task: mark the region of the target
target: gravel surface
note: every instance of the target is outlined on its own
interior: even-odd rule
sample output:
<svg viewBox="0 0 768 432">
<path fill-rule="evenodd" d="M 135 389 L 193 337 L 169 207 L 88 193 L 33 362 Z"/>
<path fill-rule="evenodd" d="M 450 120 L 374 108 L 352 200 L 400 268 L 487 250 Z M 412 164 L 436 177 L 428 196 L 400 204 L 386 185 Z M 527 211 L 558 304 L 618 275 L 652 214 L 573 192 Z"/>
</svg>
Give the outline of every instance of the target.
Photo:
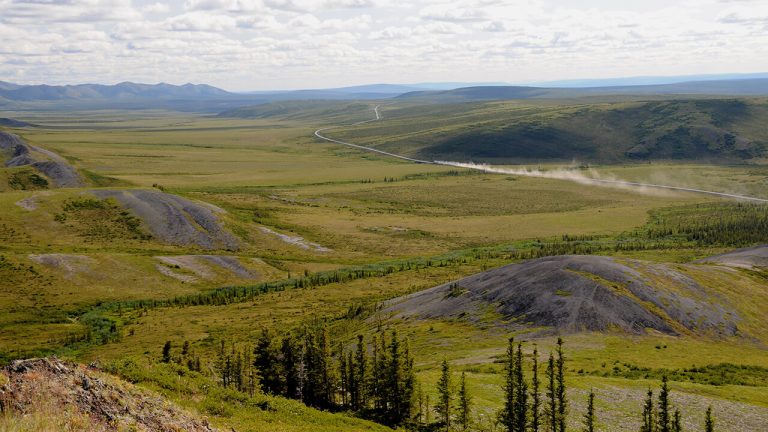
<svg viewBox="0 0 768 432">
<path fill-rule="evenodd" d="M 729 336 L 736 334 L 738 317 L 736 313 L 721 306 L 719 301 L 707 302 L 704 288 L 686 276 L 662 265 L 629 260 L 626 265 L 608 257 L 594 256 L 555 256 L 505 266 L 384 303 L 383 313 L 401 317 L 436 318 L 461 318 L 479 322 L 487 318 L 489 308 L 499 315 L 498 323 L 514 328 L 529 327 L 546 327 L 568 332 L 620 329 L 628 333 L 641 334 L 650 329 L 673 335 L 688 331 Z M 636 269 L 642 269 L 664 279 L 664 284 L 654 283 Z"/>
<path fill-rule="evenodd" d="M 175 195 L 153 190 L 95 190 L 90 192 L 102 199 L 113 198 L 142 219 L 155 238 L 170 244 L 185 246 L 197 246 L 203 249 L 212 250 L 217 249 L 236 250 L 239 244 L 236 238 L 224 228 L 214 211 L 210 206 L 192 201 Z"/>
<path fill-rule="evenodd" d="M 702 263 L 709 263 L 720 264 L 734 267 L 749 268 L 768 268 L 768 245 L 762 245 L 754 247 L 741 249 L 731 252 L 706 258 L 698 261 Z"/>
<path fill-rule="evenodd" d="M 50 267 L 62 270 L 68 279 L 80 273 L 88 273 L 92 271 L 92 267 L 96 264 L 95 260 L 87 256 L 82 255 L 64 254 L 31 254 L 27 257 L 36 263 Z"/>
<path fill-rule="evenodd" d="M 78 187 L 84 185 L 83 180 L 74 168 L 63 158 L 57 154 L 45 149 L 27 144 L 22 139 L 15 135 L 4 132 L 0 132 L 0 150 L 9 157 L 5 162 L 5 167 L 31 166 L 50 178 L 57 187 Z"/>
<path fill-rule="evenodd" d="M 323 253 L 332 252 L 332 250 L 316 243 L 311 242 L 299 236 L 293 236 L 280 233 L 266 227 L 260 227 L 261 231 L 267 234 L 269 234 L 277 237 L 284 242 L 301 248 L 306 250 L 310 250 Z"/>
<path fill-rule="evenodd" d="M 233 256 L 217 255 L 179 255 L 177 256 L 157 256 L 156 258 L 166 264 L 173 266 L 178 266 L 183 269 L 194 273 L 199 277 L 205 279 L 213 279 L 215 275 L 209 266 L 210 265 L 222 268 L 232 273 L 236 276 L 245 279 L 254 279 L 258 277 L 255 273 L 244 267 L 237 257 Z"/>
</svg>

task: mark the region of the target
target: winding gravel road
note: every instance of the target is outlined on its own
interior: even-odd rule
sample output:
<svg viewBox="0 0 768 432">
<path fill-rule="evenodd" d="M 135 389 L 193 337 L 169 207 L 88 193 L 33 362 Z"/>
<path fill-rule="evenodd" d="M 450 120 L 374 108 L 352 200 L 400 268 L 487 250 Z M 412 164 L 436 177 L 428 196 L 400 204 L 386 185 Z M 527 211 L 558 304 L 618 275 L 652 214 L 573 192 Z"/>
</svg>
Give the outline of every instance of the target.
<svg viewBox="0 0 768 432">
<path fill-rule="evenodd" d="M 429 161 L 409 157 L 388 152 L 374 148 L 360 145 L 327 137 L 321 133 L 331 129 L 342 127 L 344 125 L 338 125 L 321 128 L 315 131 L 313 135 L 323 140 L 362 150 L 416 163 L 458 167 L 477 170 L 489 173 L 507 174 L 534 177 L 550 178 L 571 181 L 583 184 L 625 188 L 668 190 L 701 194 L 745 201 L 768 203 L 768 199 L 715 191 L 676 186 L 626 181 L 622 180 L 593 178 L 579 174 L 571 173 L 565 175 L 561 173 L 555 173 L 544 171 L 531 171 L 523 169 L 509 169 L 463 162 L 433 160 Z M 375 117 L 371 119 L 354 123 L 348 126 L 354 126 L 382 120 L 379 110 L 380 104 L 373 108 Z"/>
</svg>

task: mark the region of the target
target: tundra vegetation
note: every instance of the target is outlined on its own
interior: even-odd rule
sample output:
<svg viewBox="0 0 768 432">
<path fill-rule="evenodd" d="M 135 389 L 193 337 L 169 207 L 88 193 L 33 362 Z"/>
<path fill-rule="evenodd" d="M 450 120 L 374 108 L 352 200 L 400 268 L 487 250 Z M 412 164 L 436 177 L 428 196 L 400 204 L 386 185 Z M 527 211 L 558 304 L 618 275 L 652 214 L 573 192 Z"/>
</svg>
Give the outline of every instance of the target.
<svg viewBox="0 0 768 432">
<path fill-rule="evenodd" d="M 160 394 L 191 416 L 190 424 L 245 431 L 459 430 L 463 431 L 678 430 L 762 430 L 768 425 L 768 343 L 766 254 L 768 209 L 765 205 L 690 194 L 590 186 L 562 180 L 486 173 L 451 167 L 407 163 L 314 139 L 313 130 L 331 124 L 350 124 L 370 118 L 371 103 L 319 102 L 273 104 L 216 117 L 161 111 L 32 111 L 2 114 L 35 126 L 4 129 L 34 147 L 53 152 L 77 172 L 83 185 L 62 188 L 47 174 L 31 165 L 0 168 L 0 363 L 11 365 L 0 373 L 0 393 L 27 376 L 62 373 L 56 364 L 12 366 L 15 359 L 52 356 L 89 364 L 124 380 L 115 387 L 134 385 Z M 764 164 L 764 99 L 563 102 L 514 101 L 449 104 L 403 101 L 381 108 L 385 121 L 328 130 L 330 136 L 420 157 L 532 164 L 543 170 L 558 169 L 634 180 L 693 186 L 768 198 L 768 169 Z M 0 430 L 44 429 L 55 404 L 29 408 L 37 414 L 20 417 L 8 392 L 0 394 Z M 485 276 L 520 289 L 534 268 L 541 268 L 535 308 L 515 303 L 513 296 L 495 298 Z M 632 316 L 609 314 L 613 300 L 634 307 Z M 97 420 L 71 411 L 61 420 L 72 425 Z M 589 149 L 562 148 L 564 139 Z"/>
</svg>

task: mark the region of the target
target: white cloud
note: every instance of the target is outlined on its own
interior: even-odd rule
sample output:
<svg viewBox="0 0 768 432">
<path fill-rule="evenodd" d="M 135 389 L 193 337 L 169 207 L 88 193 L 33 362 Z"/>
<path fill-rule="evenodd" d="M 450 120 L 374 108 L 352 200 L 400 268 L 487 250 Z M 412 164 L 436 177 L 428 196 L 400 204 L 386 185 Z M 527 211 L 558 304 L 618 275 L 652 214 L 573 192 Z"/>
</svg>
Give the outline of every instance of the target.
<svg viewBox="0 0 768 432">
<path fill-rule="evenodd" d="M 631 75 L 768 71 L 768 11 L 764 1 L 682 0 L 647 0 L 643 2 L 610 2 L 603 0 L 582 0 L 576 3 L 563 0 L 414 0 L 410 3 L 391 0 L 189 0 L 169 2 L 114 0 L 0 0 L 0 79 L 28 82 L 112 82 L 130 80 L 181 82 L 206 82 L 232 89 L 317 87 L 364 83 L 448 80 L 487 81 L 517 81 Z"/>
<path fill-rule="evenodd" d="M 186 0 L 184 5 L 185 9 L 193 11 L 203 10 L 210 11 L 246 12 L 251 11 L 260 10 L 262 5 L 260 1 L 256 0 Z"/>
<path fill-rule="evenodd" d="M 222 32 L 230 30 L 236 27 L 236 20 L 229 16 L 199 11 L 188 13 L 168 19 L 164 24 L 164 28 L 175 31 L 192 31 L 215 32 Z"/>
<path fill-rule="evenodd" d="M 159 14 L 167 14 L 170 10 L 170 6 L 166 3 L 161 3 L 157 2 L 149 5 L 147 5 L 141 8 L 141 11 L 146 14 L 154 15 Z"/>
<path fill-rule="evenodd" d="M 443 4 L 441 5 L 434 5 L 423 8 L 419 13 L 422 18 L 430 20 L 456 22 L 483 21 L 487 19 L 486 13 L 483 9 L 455 7 L 453 4 Z"/>
<path fill-rule="evenodd" d="M 373 7 L 377 4 L 372 0 L 327 0 L 324 4 L 325 7 L 334 8 L 368 8 Z"/>
</svg>

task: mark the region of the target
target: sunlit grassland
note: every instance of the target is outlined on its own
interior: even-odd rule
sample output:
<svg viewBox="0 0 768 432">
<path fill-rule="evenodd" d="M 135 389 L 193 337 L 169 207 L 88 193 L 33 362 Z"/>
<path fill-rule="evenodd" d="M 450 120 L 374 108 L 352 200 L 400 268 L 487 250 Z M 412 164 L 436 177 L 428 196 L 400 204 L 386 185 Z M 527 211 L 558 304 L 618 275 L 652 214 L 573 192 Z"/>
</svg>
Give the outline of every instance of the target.
<svg viewBox="0 0 768 432">
<path fill-rule="evenodd" d="M 328 258 L 347 253 L 353 256 L 405 256 L 433 254 L 455 249 L 535 238 L 545 238 L 567 234 L 615 234 L 644 224 L 649 209 L 676 204 L 707 201 L 703 196 L 677 194 L 657 196 L 639 194 L 608 188 L 591 188 L 564 181 L 482 174 L 476 175 L 446 176 L 388 182 L 332 184 L 260 189 L 210 189 L 203 197 L 246 218 L 256 214 L 258 220 L 296 231 L 337 251 Z"/>
<path fill-rule="evenodd" d="M 120 122 L 101 123 L 96 130 L 77 125 L 71 129 L 32 129 L 18 132 L 31 143 L 38 143 L 67 157 L 78 166 L 103 175 L 117 178 L 141 186 L 162 185 L 166 187 L 203 186 L 230 186 L 277 185 L 340 181 L 355 181 L 367 178 L 372 171 L 381 176 L 397 177 L 416 172 L 444 171 L 448 168 L 418 166 L 364 154 L 319 141 L 312 136 L 315 128 L 306 124 L 260 120 L 239 120 L 183 117 L 177 118 L 154 119 L 142 127 L 144 121 L 130 120 L 125 125 Z"/>
<path fill-rule="evenodd" d="M 599 420 L 611 430 L 633 430 L 639 427 L 641 402 L 648 388 L 658 389 L 659 378 L 632 379 L 607 376 L 616 365 L 633 364 L 655 369 L 680 369 L 709 364 L 731 363 L 767 367 L 768 363 L 763 349 L 742 340 L 715 340 L 657 335 L 637 336 L 605 333 L 565 335 L 570 408 L 568 420 L 571 427 L 579 428 L 590 388 L 596 392 Z M 477 419 L 492 418 L 503 403 L 503 366 L 499 363 L 503 357 L 508 337 L 513 336 L 522 343 L 528 366 L 527 375 L 530 379 L 533 345 L 538 345 L 540 376 L 542 380 L 548 353 L 554 349 L 555 341 L 553 337 L 530 340 L 523 334 L 508 333 L 496 328 L 482 328 L 457 321 L 414 320 L 407 322 L 395 322 L 384 329 L 396 328 L 400 334 L 408 337 L 416 357 L 419 381 L 433 402 L 437 399 L 436 386 L 439 375 L 439 363 L 445 358 L 451 365 L 455 384 L 461 372 L 467 373 L 468 386 L 474 398 Z M 672 381 L 673 402 L 681 409 L 688 429 L 697 430 L 707 406 L 711 404 L 718 413 L 719 425 L 723 430 L 736 431 L 765 424 L 768 420 L 767 387 L 731 385 L 714 386 L 692 382 Z M 364 326 L 361 331 L 376 332 L 378 325 Z"/>
<path fill-rule="evenodd" d="M 546 179 L 488 174 L 396 161 L 316 140 L 311 133 L 326 120 L 309 121 L 220 119 L 171 113 L 138 112 L 121 120 L 124 113 L 105 112 L 82 118 L 39 116 L 39 122 L 53 127 L 18 131 L 31 142 L 61 153 L 80 168 L 139 187 L 163 186 L 164 190 L 224 207 L 223 223 L 243 241 L 238 252 L 211 251 L 241 256 L 265 280 L 278 280 L 302 274 L 403 258 L 428 257 L 480 246 L 521 247 L 538 239 L 547 241 L 567 235 L 606 238 L 644 226 L 652 209 L 720 201 L 703 195 L 663 192 L 653 194 Z M 59 352 L 82 361 L 118 359 L 129 355 L 156 359 L 166 340 L 178 345 L 188 339 L 199 352 L 211 354 L 219 340 L 253 343 L 263 327 L 283 332 L 309 323 L 328 322 L 334 333 L 353 339 L 355 333 L 395 328 L 410 339 L 425 390 L 433 391 L 438 361 L 448 358 L 456 371 L 467 371 L 479 411 L 490 417 L 501 402 L 500 364 L 495 363 L 511 333 L 498 326 L 492 313 L 478 326 L 459 321 L 404 321 L 345 319 L 350 307 L 362 304 L 371 307 L 380 301 L 450 281 L 511 261 L 496 256 L 448 266 L 396 272 L 385 276 L 265 294 L 249 300 L 221 306 L 164 307 L 110 312 L 120 325 L 121 341 L 100 345 L 77 346 Z M 83 238 L 88 221 L 56 222 L 64 201 L 81 196 L 89 188 L 46 192 L 8 191 L 0 194 L 0 252 L 16 269 L 2 268 L 0 300 L 0 351 L 27 349 L 62 348 L 69 336 L 83 333 L 78 314 L 99 303 L 119 300 L 164 299 L 224 286 L 254 284 L 218 272 L 213 279 L 187 283 L 159 274 L 155 256 L 209 253 L 200 249 L 131 238 Z M 765 284 L 755 274 L 705 266 L 693 271 L 682 265 L 678 269 L 699 282 L 743 315 L 738 327 L 753 339 L 712 341 L 698 336 L 671 337 L 658 335 L 639 337 L 608 333 L 567 336 L 568 375 L 574 394 L 570 422 L 576 425 L 589 387 L 597 388 L 599 409 L 612 410 L 611 424 L 635 427 L 643 392 L 656 381 L 601 376 L 618 362 L 653 368 L 682 368 L 727 362 L 768 367 L 765 348 Z M 676 163 L 594 167 L 601 174 L 634 181 L 667 183 L 768 197 L 768 171 L 762 166 L 716 166 Z M 764 419 L 768 388 L 674 383 L 672 390 L 686 394 L 684 416 L 699 420 L 708 401 L 717 402 L 725 431 L 742 415 L 750 415 L 757 405 Z M 723 245 L 685 246 L 672 249 L 604 252 L 619 257 L 683 263 L 727 250 Z M 272 430 L 312 430 L 312 424 L 293 418 L 287 423 L 271 413 L 252 415 L 242 409 L 227 426 L 257 425 Z M 67 272 L 30 262 L 29 253 L 81 254 L 92 260 L 88 271 Z M 512 111 L 526 116 L 552 107 L 489 106 L 466 116 L 471 123 L 502 119 Z M 301 237 L 331 249 L 325 253 L 302 249 L 261 231 L 261 226 Z M 323 414 L 326 430 L 345 430 L 347 421 Z M 38 209 L 29 212 L 14 204 L 37 193 Z M 393 130 L 384 124 L 364 126 L 384 136 Z M 437 118 L 445 108 L 431 107 L 436 128 L 449 122 Z M 552 338 L 537 341 L 542 356 L 552 348 Z M 396 131 L 402 139 L 418 137 L 415 130 Z M 205 406 L 190 401 L 188 406 L 205 411 Z M 691 431 L 700 423 L 685 423 Z"/>
</svg>

